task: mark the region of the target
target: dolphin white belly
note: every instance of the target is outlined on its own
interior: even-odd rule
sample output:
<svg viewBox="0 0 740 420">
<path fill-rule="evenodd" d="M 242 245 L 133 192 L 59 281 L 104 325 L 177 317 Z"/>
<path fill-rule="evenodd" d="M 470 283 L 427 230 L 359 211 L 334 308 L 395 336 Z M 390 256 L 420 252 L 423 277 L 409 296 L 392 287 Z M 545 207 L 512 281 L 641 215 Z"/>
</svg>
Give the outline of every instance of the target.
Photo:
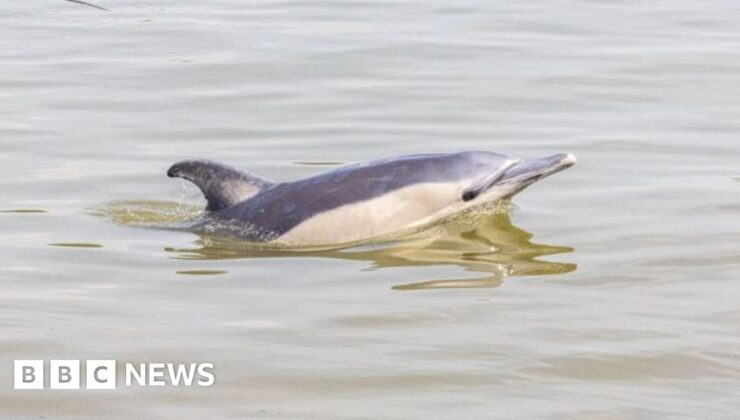
<svg viewBox="0 0 740 420">
<path fill-rule="evenodd" d="M 319 214 L 304 221 L 280 237 L 278 241 L 290 244 L 305 244 L 324 245 L 336 243 L 346 243 L 384 236 L 400 231 L 426 225 L 459 211 L 465 206 L 458 199 L 464 187 L 461 183 L 426 183 L 408 186 L 384 195 L 364 201 L 344 205 Z"/>
</svg>

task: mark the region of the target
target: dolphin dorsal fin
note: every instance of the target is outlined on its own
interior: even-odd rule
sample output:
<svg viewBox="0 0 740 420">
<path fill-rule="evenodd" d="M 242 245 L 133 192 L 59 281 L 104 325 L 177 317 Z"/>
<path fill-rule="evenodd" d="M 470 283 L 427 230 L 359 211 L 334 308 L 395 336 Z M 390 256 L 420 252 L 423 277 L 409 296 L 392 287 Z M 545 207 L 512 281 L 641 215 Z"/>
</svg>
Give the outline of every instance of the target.
<svg viewBox="0 0 740 420">
<path fill-rule="evenodd" d="M 184 160 L 176 163 L 170 167 L 167 173 L 168 177 L 178 177 L 186 179 L 198 186 L 203 193 L 207 201 L 206 211 L 217 211 L 245 200 L 255 195 L 260 191 L 270 186 L 271 182 L 252 174 L 238 170 L 229 166 L 208 160 Z"/>
</svg>

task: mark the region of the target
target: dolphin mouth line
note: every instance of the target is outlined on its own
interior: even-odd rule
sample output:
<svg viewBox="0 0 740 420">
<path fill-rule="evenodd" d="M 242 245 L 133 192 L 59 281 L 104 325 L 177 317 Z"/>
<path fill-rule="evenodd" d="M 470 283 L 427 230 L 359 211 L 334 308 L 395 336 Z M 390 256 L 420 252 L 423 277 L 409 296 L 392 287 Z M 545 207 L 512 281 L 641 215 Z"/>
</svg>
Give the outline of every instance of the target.
<svg viewBox="0 0 740 420">
<path fill-rule="evenodd" d="M 506 170 L 502 177 L 496 183 L 496 185 L 513 184 L 519 184 L 526 186 L 538 180 L 563 170 L 574 165 L 577 160 L 574 154 L 568 153 L 563 153 L 542 158 L 524 161 L 516 164 Z"/>
</svg>

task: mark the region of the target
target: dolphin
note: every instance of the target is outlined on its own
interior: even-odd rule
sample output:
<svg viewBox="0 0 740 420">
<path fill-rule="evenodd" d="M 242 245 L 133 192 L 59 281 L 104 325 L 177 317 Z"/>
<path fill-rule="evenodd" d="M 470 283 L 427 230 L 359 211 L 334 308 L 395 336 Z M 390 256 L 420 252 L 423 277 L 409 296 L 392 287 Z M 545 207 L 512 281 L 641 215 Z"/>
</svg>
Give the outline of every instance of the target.
<svg viewBox="0 0 740 420">
<path fill-rule="evenodd" d="M 467 211 L 492 205 L 507 200 L 534 182 L 571 166 L 577 161 L 573 154 L 559 154 L 532 160 L 525 160 L 503 154 L 481 151 L 467 151 L 458 153 L 420 154 L 383 159 L 351 165 L 307 178 L 290 182 L 273 182 L 223 164 L 207 160 L 187 160 L 175 163 L 168 169 L 167 176 L 187 179 L 200 188 L 207 202 L 204 214 L 190 227 L 206 233 L 223 233 L 250 241 L 302 247 L 339 245 L 364 242 L 426 227 Z"/>
</svg>

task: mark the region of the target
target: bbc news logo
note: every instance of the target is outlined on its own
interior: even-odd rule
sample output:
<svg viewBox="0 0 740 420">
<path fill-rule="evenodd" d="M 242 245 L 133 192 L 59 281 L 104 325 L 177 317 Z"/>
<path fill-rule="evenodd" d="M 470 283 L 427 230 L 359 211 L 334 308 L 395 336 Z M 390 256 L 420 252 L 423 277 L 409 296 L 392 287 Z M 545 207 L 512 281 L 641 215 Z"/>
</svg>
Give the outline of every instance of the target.
<svg viewBox="0 0 740 420">
<path fill-rule="evenodd" d="M 124 363 L 124 386 L 193 386 L 208 387 L 215 384 L 214 363 L 191 363 L 187 364 L 165 363 Z M 67 389 L 81 389 L 81 360 L 50 360 L 46 370 L 44 360 L 14 360 L 14 389 L 21 390 L 40 390 L 45 389 L 45 374 L 48 373 L 48 388 L 62 390 Z M 96 390 L 106 390 L 117 389 L 117 365 L 116 360 L 85 360 L 85 389 Z"/>
</svg>

